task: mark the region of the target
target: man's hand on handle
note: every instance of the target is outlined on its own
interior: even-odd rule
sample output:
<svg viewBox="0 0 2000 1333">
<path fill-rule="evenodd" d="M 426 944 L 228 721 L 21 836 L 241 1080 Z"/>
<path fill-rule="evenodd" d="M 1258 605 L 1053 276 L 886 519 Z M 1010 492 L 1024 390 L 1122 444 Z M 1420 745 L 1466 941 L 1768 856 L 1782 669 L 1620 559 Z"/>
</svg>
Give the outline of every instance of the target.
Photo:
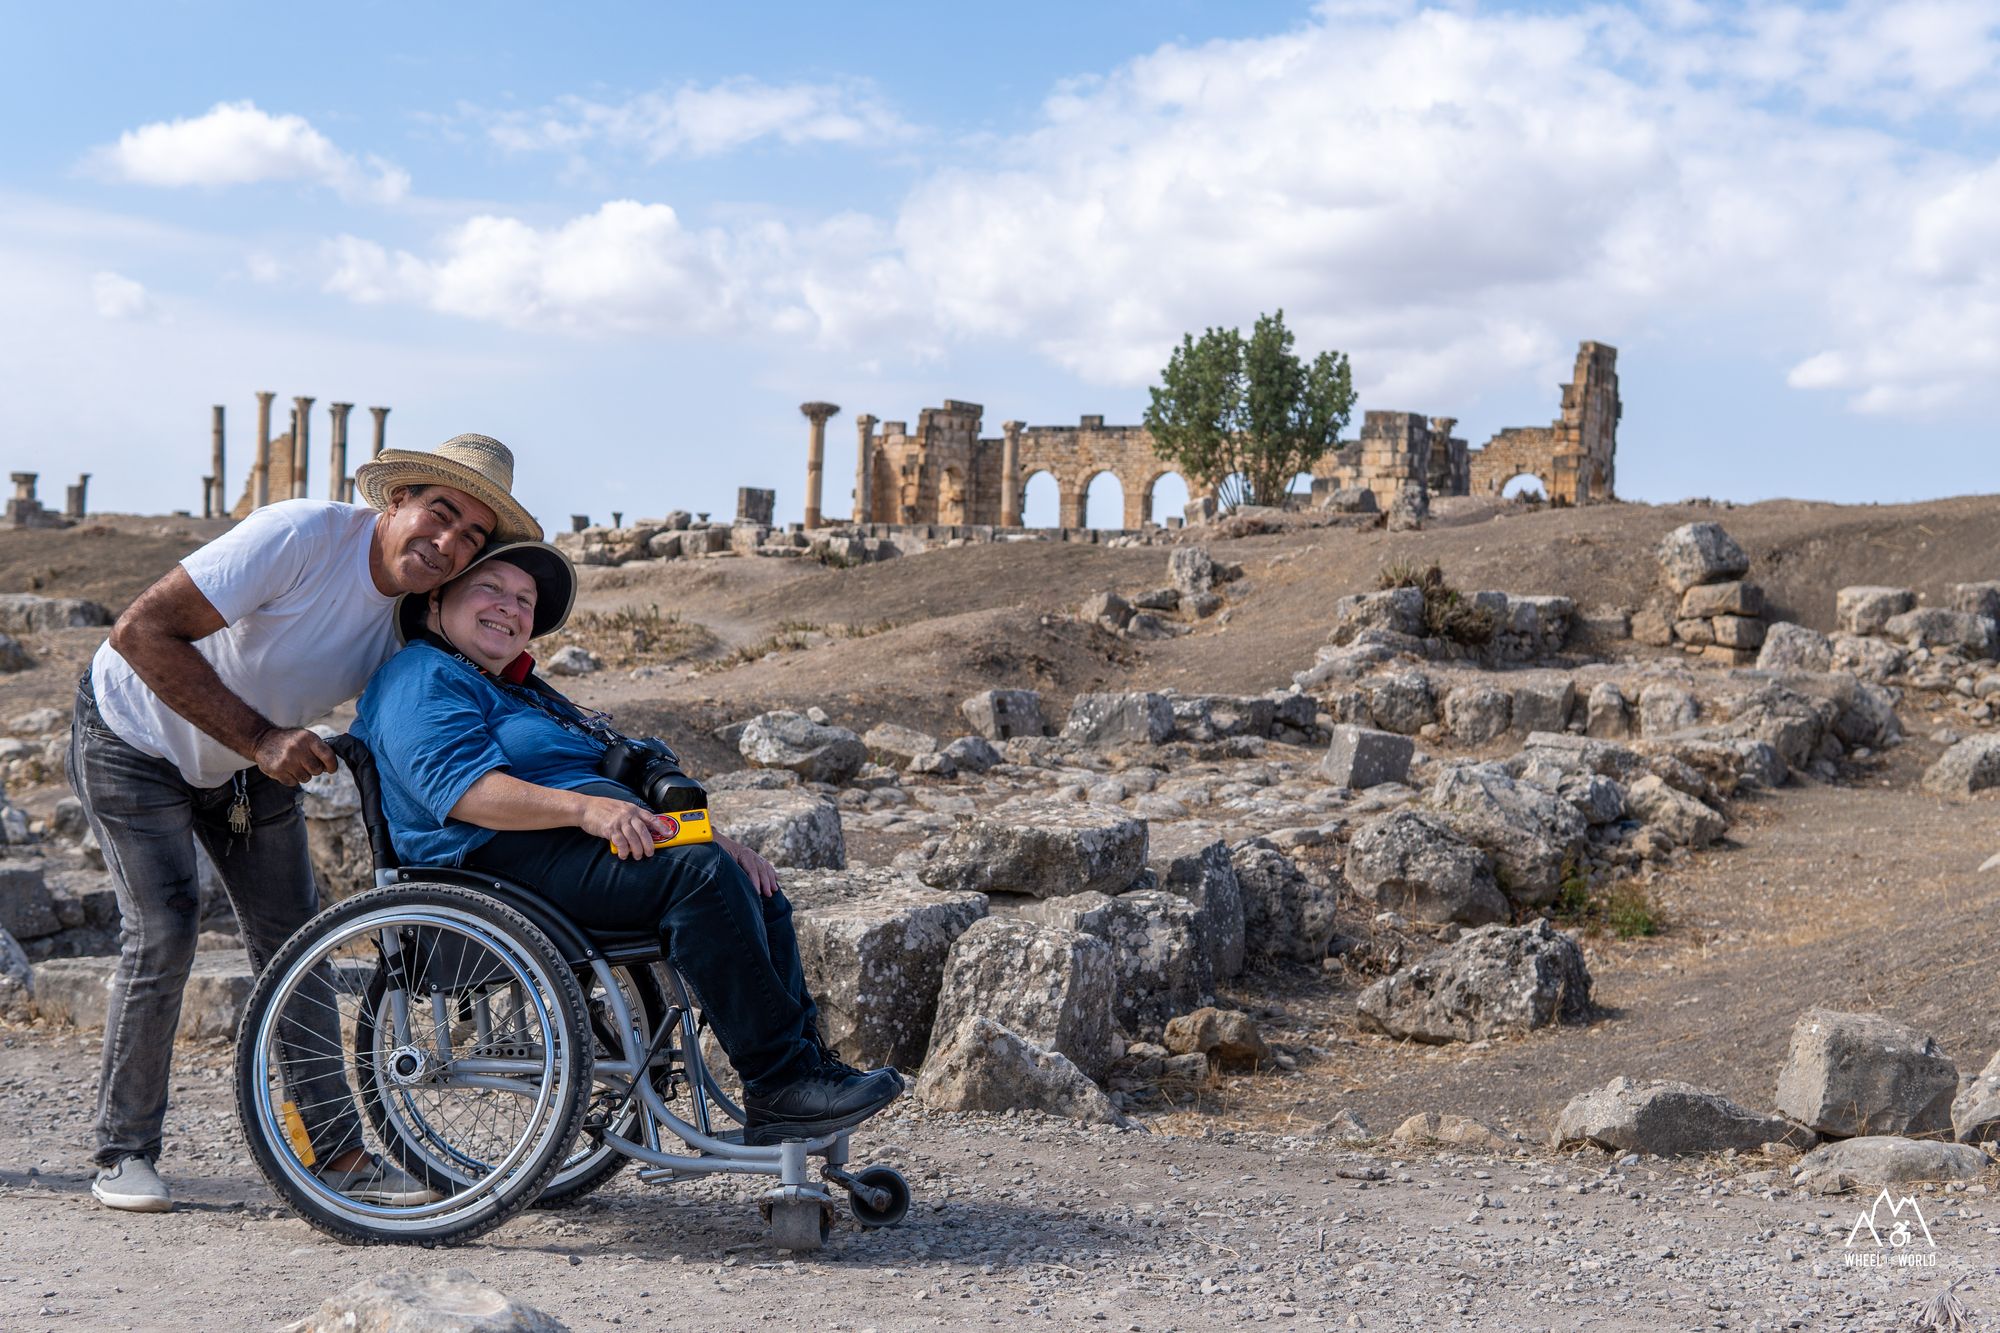
<svg viewBox="0 0 2000 1333">
<path fill-rule="evenodd" d="M 320 736 L 310 730 L 271 727 L 258 736 L 254 749 L 254 758 L 258 768 L 269 777 L 279 782 L 294 786 L 302 785 L 316 775 L 333 772 L 337 766 L 337 759 L 333 751 Z"/>
</svg>

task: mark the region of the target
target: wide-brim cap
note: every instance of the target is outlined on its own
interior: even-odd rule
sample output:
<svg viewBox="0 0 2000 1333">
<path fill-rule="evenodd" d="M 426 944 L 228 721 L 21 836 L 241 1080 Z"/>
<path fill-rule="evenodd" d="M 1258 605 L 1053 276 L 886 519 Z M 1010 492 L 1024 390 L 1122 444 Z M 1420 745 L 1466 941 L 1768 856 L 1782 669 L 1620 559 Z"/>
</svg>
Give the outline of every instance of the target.
<svg viewBox="0 0 2000 1333">
<path fill-rule="evenodd" d="M 567 622 L 574 605 L 577 580 L 573 564 L 562 551 L 543 541 L 521 541 L 494 545 L 482 551 L 457 578 L 462 580 L 481 564 L 498 558 L 525 570 L 537 584 L 537 599 L 530 639 L 538 639 L 561 629 Z M 429 594 L 403 594 L 395 611 L 398 634 L 406 644 L 424 626 L 427 618 Z"/>
<path fill-rule="evenodd" d="M 458 435 L 429 452 L 387 449 L 354 471 L 356 492 L 373 508 L 386 509 L 391 493 L 399 486 L 434 484 L 454 487 L 487 505 L 496 514 L 496 527 L 489 540 L 497 542 L 540 541 L 545 530 L 511 494 L 514 472 L 513 454 L 505 445 L 489 436 L 469 433 Z"/>
</svg>

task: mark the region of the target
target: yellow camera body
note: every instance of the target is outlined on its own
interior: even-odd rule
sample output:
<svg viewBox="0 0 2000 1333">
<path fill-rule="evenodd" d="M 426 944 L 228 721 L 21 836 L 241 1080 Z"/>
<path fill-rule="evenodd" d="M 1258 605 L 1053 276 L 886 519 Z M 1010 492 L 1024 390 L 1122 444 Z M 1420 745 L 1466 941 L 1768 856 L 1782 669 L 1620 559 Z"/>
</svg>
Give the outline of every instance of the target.
<svg viewBox="0 0 2000 1333">
<path fill-rule="evenodd" d="M 696 808 L 670 813 L 658 813 L 653 817 L 670 830 L 670 836 L 656 837 L 653 845 L 658 848 L 713 842 L 714 837 L 711 820 L 707 808 Z M 618 852 L 617 844 L 611 843 L 614 854 Z"/>
</svg>

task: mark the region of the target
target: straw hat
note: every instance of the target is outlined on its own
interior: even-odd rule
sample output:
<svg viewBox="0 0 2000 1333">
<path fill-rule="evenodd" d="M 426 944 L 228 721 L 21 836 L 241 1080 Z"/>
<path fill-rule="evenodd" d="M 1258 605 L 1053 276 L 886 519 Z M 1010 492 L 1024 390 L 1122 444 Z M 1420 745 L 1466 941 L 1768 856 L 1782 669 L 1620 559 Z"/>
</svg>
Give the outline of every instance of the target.
<svg viewBox="0 0 2000 1333">
<path fill-rule="evenodd" d="M 566 623 L 574 604 L 577 581 L 574 567 L 568 556 L 549 543 L 538 541 L 518 541 L 492 545 L 481 551 L 458 578 L 464 578 L 480 565 L 498 558 L 527 572 L 537 585 L 537 597 L 530 639 L 541 638 L 561 628 Z M 429 615 L 429 594 L 405 594 L 397 600 L 396 620 L 398 632 L 406 643 L 424 628 Z"/>
<path fill-rule="evenodd" d="M 456 436 L 429 452 L 387 449 L 354 472 L 355 491 L 372 507 L 386 509 L 390 494 L 399 486 L 435 484 L 456 488 L 487 505 L 497 515 L 497 528 L 491 535 L 492 542 L 539 541 L 544 535 L 542 527 L 511 495 L 514 470 L 513 456 L 507 446 L 488 436 L 468 433 Z"/>
</svg>

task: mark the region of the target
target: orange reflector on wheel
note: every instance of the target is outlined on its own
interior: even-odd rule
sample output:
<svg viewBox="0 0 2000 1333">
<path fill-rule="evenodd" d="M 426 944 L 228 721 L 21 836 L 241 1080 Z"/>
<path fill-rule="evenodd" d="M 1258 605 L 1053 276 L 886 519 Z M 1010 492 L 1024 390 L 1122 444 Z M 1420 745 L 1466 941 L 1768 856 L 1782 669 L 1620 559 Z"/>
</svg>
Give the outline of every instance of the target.
<svg viewBox="0 0 2000 1333">
<path fill-rule="evenodd" d="M 301 1165 L 310 1168 L 315 1164 L 316 1155 L 301 1115 L 295 1103 L 288 1100 L 281 1105 L 281 1115 L 287 1137 Z"/>
</svg>

